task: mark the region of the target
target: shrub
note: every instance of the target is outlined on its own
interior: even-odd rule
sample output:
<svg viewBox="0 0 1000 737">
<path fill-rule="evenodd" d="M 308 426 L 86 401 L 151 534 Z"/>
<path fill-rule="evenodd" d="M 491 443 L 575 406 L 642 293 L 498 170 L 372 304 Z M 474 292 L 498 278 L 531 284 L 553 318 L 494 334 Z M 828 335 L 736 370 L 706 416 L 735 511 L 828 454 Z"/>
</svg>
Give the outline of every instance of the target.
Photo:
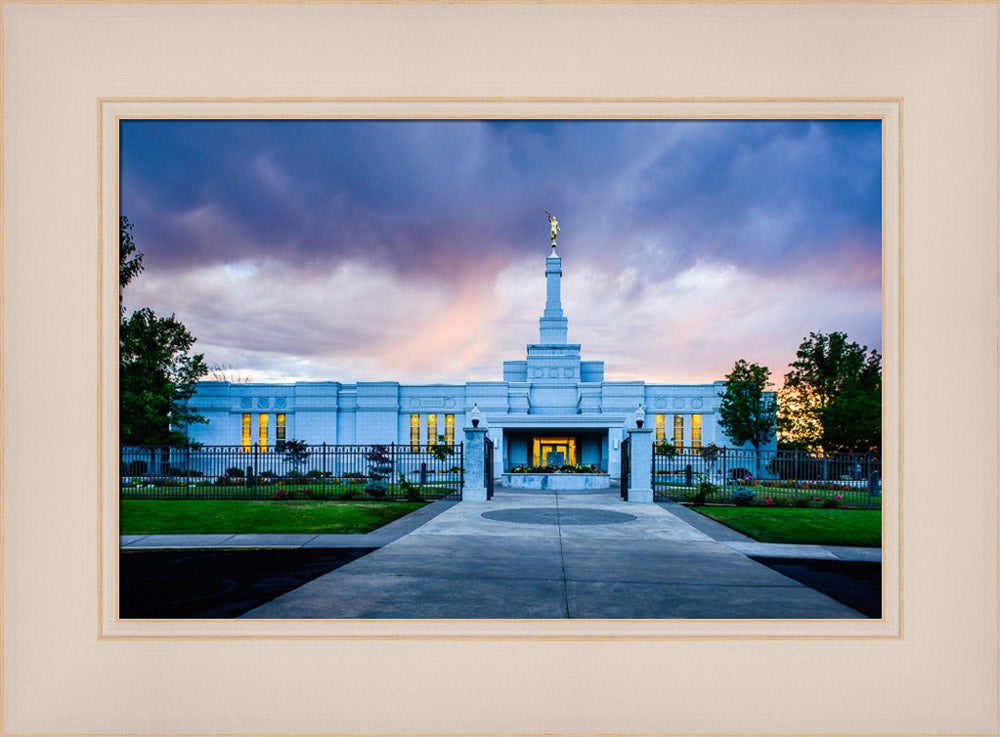
<svg viewBox="0 0 1000 737">
<path fill-rule="evenodd" d="M 674 444 L 665 440 L 663 440 L 655 444 L 655 454 L 666 457 L 675 457 L 677 454 L 677 450 Z"/>
<path fill-rule="evenodd" d="M 811 502 L 811 497 L 806 496 L 796 498 L 793 503 L 794 507 L 798 508 L 802 508 L 809 507 Z"/>
<path fill-rule="evenodd" d="M 405 475 L 406 474 L 400 473 L 400 487 L 404 494 L 407 501 L 416 502 L 423 501 L 421 491 L 419 487 L 406 480 Z"/>
<path fill-rule="evenodd" d="M 372 481 L 365 485 L 365 492 L 374 499 L 381 499 L 386 496 L 388 489 L 384 483 L 380 481 Z"/>
<path fill-rule="evenodd" d="M 716 491 L 716 487 L 708 481 L 702 481 L 699 485 L 696 493 L 694 497 L 694 503 L 697 505 L 701 505 L 705 504 L 707 497 L 713 495 Z"/>
<path fill-rule="evenodd" d="M 264 470 L 257 475 L 261 478 L 275 478 L 276 476 L 275 472 L 271 470 Z"/>
<path fill-rule="evenodd" d="M 357 498 L 359 493 L 357 489 L 352 486 L 348 486 L 340 493 L 339 497 L 343 500 L 352 500 Z"/>
<path fill-rule="evenodd" d="M 437 442 L 429 444 L 428 447 L 429 452 L 439 461 L 444 461 L 454 453 L 454 447 L 446 443 L 445 435 L 437 435 Z"/>
<path fill-rule="evenodd" d="M 748 478 L 753 477 L 751 473 L 747 468 L 737 467 L 729 470 L 729 477 L 734 480 L 739 480 Z"/>
<path fill-rule="evenodd" d="M 133 476 L 146 475 L 148 468 L 148 462 L 141 460 L 133 460 L 126 465 L 126 475 Z"/>
<path fill-rule="evenodd" d="M 378 482 L 390 478 L 392 474 L 392 458 L 389 448 L 383 445 L 373 445 L 365 456 L 366 460 L 371 464 L 369 468 L 368 476 L 374 481 Z"/>
<path fill-rule="evenodd" d="M 243 478 L 245 474 L 242 468 L 233 466 L 226 469 L 225 474 L 227 476 L 235 478 Z"/>
<path fill-rule="evenodd" d="M 288 489 L 278 489 L 272 496 L 272 500 L 305 500 L 313 498 L 311 492 L 305 489 L 296 489 L 290 488 Z"/>
<path fill-rule="evenodd" d="M 347 479 L 363 479 L 367 477 L 364 473 L 356 471 L 352 471 L 350 472 L 346 472 L 342 474 L 342 478 Z"/>
<path fill-rule="evenodd" d="M 746 506 L 752 503 L 756 493 L 750 489 L 744 488 L 738 488 L 733 491 L 732 498 L 733 502 L 738 506 Z"/>
<path fill-rule="evenodd" d="M 322 471 L 315 469 L 310 469 L 306 474 L 307 478 L 315 479 L 322 478 L 324 475 Z"/>
</svg>

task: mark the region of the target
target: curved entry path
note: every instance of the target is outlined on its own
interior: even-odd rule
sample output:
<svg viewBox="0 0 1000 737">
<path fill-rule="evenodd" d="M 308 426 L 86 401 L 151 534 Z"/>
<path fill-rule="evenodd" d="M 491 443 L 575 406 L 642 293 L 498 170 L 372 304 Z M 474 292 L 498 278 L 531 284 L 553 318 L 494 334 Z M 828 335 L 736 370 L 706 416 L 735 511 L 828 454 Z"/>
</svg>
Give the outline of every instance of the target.
<svg viewBox="0 0 1000 737">
<path fill-rule="evenodd" d="M 859 618 L 860 613 L 759 563 L 701 531 L 663 507 L 655 504 L 629 504 L 621 500 L 616 489 L 600 492 L 529 492 L 498 489 L 492 501 L 457 503 L 398 540 L 243 615 L 247 618 L 350 618 L 493 619 L 584 618 L 589 619 L 702 618 Z"/>
</svg>

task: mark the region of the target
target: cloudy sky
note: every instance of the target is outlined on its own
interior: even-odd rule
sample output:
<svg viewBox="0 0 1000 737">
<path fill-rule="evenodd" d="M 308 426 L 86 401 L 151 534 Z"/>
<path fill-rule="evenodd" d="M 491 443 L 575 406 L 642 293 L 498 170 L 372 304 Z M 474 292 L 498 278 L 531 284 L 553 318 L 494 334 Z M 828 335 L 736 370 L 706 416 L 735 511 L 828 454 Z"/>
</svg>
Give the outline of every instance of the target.
<svg viewBox="0 0 1000 737">
<path fill-rule="evenodd" d="M 546 209 L 559 217 L 564 306 L 571 342 L 582 344 L 583 359 L 606 361 L 606 378 L 695 383 L 722 379 L 739 357 L 769 366 L 778 384 L 802 339 L 811 331 L 844 331 L 854 340 L 881 351 L 881 133 L 878 121 L 396 121 L 122 121 L 121 126 L 121 213 L 130 218 L 146 269 L 125 291 L 126 309 L 150 306 L 159 314 L 175 313 L 195 337 L 206 362 L 255 381 L 392 380 L 422 383 L 501 379 L 502 360 L 524 359 L 525 343 L 536 342 L 545 296 L 544 262 L 550 249 Z"/>
</svg>

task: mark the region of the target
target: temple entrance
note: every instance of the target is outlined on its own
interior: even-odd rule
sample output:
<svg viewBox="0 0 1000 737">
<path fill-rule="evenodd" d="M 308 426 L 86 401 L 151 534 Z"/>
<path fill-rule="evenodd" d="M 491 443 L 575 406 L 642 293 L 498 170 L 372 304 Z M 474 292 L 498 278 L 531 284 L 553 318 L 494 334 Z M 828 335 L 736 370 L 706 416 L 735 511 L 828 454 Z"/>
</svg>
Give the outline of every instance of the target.
<svg viewBox="0 0 1000 737">
<path fill-rule="evenodd" d="M 538 426 L 529 428 L 504 428 L 502 432 L 502 467 L 504 474 L 518 467 L 531 467 L 575 465 L 593 465 L 596 470 L 608 471 L 609 464 L 609 442 L 607 429 Z M 617 465 L 617 453 L 615 459 Z"/>
<path fill-rule="evenodd" d="M 576 465 L 576 437 L 544 437 L 534 436 L 533 441 L 533 466 L 549 466 Z"/>
</svg>

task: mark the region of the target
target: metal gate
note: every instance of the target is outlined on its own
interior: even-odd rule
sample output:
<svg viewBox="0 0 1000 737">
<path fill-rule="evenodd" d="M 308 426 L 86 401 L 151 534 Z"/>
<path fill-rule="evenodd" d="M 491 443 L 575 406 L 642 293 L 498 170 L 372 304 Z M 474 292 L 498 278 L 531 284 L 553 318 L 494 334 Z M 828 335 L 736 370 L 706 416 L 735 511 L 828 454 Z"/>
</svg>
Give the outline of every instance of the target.
<svg viewBox="0 0 1000 737">
<path fill-rule="evenodd" d="M 485 439 L 485 468 L 484 472 L 485 476 L 484 481 L 486 489 L 486 496 L 487 500 L 492 499 L 494 490 L 493 465 L 494 447 L 492 442 L 488 436 Z"/>
<path fill-rule="evenodd" d="M 620 479 L 620 491 L 622 499 L 628 500 L 628 490 L 630 479 L 630 442 L 631 438 L 627 437 L 621 442 L 620 449 L 620 462 L 621 466 Z"/>
</svg>

